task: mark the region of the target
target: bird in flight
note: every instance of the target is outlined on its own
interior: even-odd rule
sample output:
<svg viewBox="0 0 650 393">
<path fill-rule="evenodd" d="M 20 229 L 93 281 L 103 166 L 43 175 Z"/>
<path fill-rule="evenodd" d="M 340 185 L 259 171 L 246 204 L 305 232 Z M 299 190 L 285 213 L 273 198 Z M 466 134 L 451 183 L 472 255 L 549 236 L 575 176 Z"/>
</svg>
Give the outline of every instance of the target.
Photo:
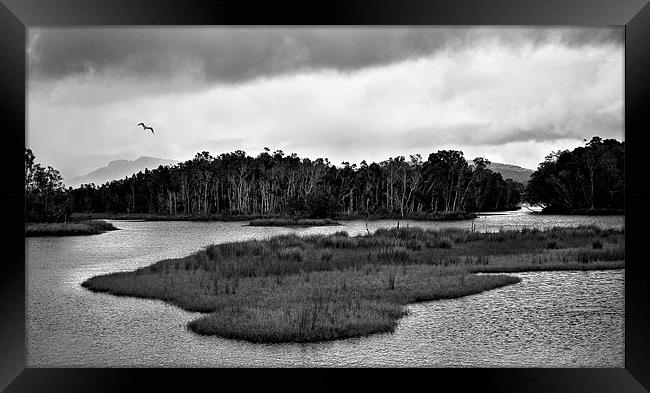
<svg viewBox="0 0 650 393">
<path fill-rule="evenodd" d="M 149 130 L 151 130 L 152 133 L 154 133 L 154 131 L 152 127 L 147 126 L 143 123 L 139 123 L 137 124 L 142 126 L 144 131 Z"/>
</svg>

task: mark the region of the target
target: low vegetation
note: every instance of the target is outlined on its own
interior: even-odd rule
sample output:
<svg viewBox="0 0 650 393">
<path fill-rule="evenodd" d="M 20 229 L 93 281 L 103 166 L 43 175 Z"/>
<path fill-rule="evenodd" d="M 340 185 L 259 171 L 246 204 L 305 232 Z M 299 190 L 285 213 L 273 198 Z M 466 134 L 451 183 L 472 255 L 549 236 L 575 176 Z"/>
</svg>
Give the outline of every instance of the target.
<svg viewBox="0 0 650 393">
<path fill-rule="evenodd" d="M 268 219 L 256 219 L 251 221 L 249 225 L 252 226 L 261 226 L 268 227 L 272 226 L 295 227 L 293 226 L 302 227 L 325 226 L 336 226 L 341 225 L 340 223 L 331 219 L 304 219 L 282 218 L 272 218 Z"/>
<path fill-rule="evenodd" d="M 92 291 L 163 300 L 187 310 L 205 312 L 204 316 L 189 323 L 188 328 L 197 333 L 256 342 L 310 342 L 332 340 L 394 330 L 400 317 L 406 314 L 405 304 L 464 296 L 520 282 L 518 278 L 500 274 L 476 275 L 483 272 L 499 273 L 544 270 L 620 269 L 624 267 L 624 231 L 589 227 L 555 228 L 545 231 L 530 229 L 482 233 L 459 229 L 429 230 L 418 228 L 380 229 L 371 234 L 352 237 L 342 230 L 331 235 L 283 235 L 267 239 L 212 245 L 184 258 L 164 260 L 142 269 L 93 277 L 81 284 Z"/>
<path fill-rule="evenodd" d="M 364 213 L 340 213 L 335 215 L 335 218 L 342 221 L 347 220 L 397 220 L 401 219 L 431 221 L 447 221 L 466 220 L 473 219 L 478 217 L 477 213 L 461 211 L 437 212 L 418 212 L 416 211 L 404 216 L 398 214 L 384 213 L 362 214 Z"/>
<path fill-rule="evenodd" d="M 118 229 L 111 224 L 104 221 L 86 221 L 82 222 L 56 223 L 28 223 L 25 227 L 25 237 L 50 236 L 66 236 L 89 235 L 99 234 L 104 232 Z"/>
</svg>

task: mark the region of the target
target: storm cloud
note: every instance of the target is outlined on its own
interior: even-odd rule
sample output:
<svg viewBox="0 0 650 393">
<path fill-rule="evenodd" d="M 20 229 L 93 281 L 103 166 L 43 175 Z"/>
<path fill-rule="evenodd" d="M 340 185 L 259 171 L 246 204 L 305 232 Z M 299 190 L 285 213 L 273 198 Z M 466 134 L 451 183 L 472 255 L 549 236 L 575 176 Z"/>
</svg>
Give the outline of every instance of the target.
<svg viewBox="0 0 650 393">
<path fill-rule="evenodd" d="M 399 155 L 426 154 L 442 149 L 461 149 L 469 159 L 480 155 L 494 161 L 534 168 L 552 151 L 574 148 L 596 134 L 604 138 L 624 139 L 623 96 L 623 28 L 589 28 L 557 27 L 498 27 L 246 28 L 242 27 L 96 28 L 29 29 L 28 119 L 27 144 L 41 161 L 59 169 L 67 178 L 87 173 L 115 159 L 133 159 L 144 155 L 185 161 L 204 149 L 214 155 L 239 149 L 255 155 L 267 147 L 312 158 L 327 157 L 334 163 L 384 160 Z M 146 134 L 134 125 L 142 121 L 156 128 L 156 135 Z"/>
<path fill-rule="evenodd" d="M 361 28 L 245 28 L 237 27 L 215 28 L 92 28 L 30 29 L 32 40 L 30 46 L 30 71 L 34 78 L 57 79 L 69 76 L 89 76 L 107 74 L 127 77 L 150 78 L 168 78 L 179 73 L 191 74 L 199 81 L 230 83 L 241 83 L 255 78 L 325 69 L 348 72 L 431 55 L 440 50 L 459 50 L 489 42 L 520 48 L 523 43 L 536 46 L 551 43 L 573 47 L 613 43 L 622 44 L 623 32 L 621 28 L 545 28 L 523 27 L 502 28 L 424 27 L 399 28 L 391 27 Z"/>
</svg>

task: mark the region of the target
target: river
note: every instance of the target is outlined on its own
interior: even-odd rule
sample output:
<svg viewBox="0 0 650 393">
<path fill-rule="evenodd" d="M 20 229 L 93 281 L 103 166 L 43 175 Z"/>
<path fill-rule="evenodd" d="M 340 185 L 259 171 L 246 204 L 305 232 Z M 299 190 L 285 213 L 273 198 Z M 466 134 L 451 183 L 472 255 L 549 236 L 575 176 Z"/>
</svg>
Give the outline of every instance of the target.
<svg viewBox="0 0 650 393">
<path fill-rule="evenodd" d="M 27 324 L 27 366 L 32 367 L 158 367 L 316 366 L 555 367 L 624 367 L 624 270 L 580 272 L 541 272 L 512 274 L 522 278 L 522 283 L 462 298 L 409 305 L 409 315 L 401 319 L 395 332 L 318 344 L 254 344 L 215 337 L 202 337 L 187 331 L 185 324 L 201 314 L 187 312 L 157 300 L 128 298 L 90 292 L 79 286 L 85 279 L 98 274 L 135 269 L 168 258 L 185 256 L 208 244 L 265 237 L 285 233 L 312 234 L 346 230 L 352 235 L 366 233 L 366 221 L 345 222 L 344 227 L 289 228 L 244 226 L 245 222 L 171 222 L 110 221 L 121 230 L 89 236 L 26 238 Z M 542 216 L 524 210 L 482 215 L 473 220 L 477 230 L 490 231 L 506 228 L 594 225 L 619 228 L 624 226 L 623 216 Z M 400 225 L 431 227 L 471 227 L 472 221 L 449 222 L 401 221 Z M 368 230 L 397 225 L 397 220 L 368 222 Z"/>
</svg>

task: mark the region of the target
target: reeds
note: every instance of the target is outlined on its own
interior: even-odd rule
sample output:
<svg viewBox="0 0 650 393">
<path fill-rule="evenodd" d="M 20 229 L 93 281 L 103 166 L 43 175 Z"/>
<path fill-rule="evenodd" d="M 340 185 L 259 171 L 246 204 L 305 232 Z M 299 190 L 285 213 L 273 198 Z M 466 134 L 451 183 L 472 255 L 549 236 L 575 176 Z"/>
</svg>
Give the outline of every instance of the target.
<svg viewBox="0 0 650 393">
<path fill-rule="evenodd" d="M 278 259 L 282 260 L 295 261 L 299 262 L 303 260 L 303 252 L 301 248 L 297 247 L 291 247 L 289 248 L 285 248 L 278 251 Z"/>
</svg>

